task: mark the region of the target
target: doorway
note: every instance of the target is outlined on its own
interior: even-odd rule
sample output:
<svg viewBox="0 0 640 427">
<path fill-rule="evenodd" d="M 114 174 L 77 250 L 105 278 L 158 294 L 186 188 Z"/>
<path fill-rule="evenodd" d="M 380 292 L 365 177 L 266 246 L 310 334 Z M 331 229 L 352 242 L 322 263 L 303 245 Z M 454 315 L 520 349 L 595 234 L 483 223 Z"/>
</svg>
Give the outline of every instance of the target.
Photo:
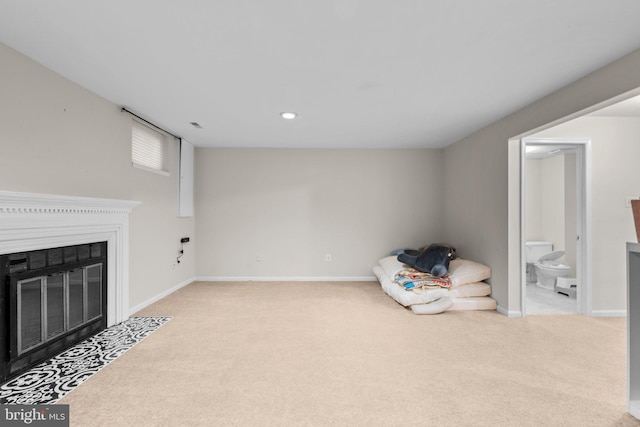
<svg viewBox="0 0 640 427">
<path fill-rule="evenodd" d="M 521 141 L 521 168 L 521 300 L 522 316 L 529 314 L 590 314 L 591 278 L 588 262 L 589 238 L 588 230 L 589 218 L 589 161 L 590 139 L 526 138 Z M 549 255 L 547 261 L 539 261 L 540 255 Z"/>
</svg>

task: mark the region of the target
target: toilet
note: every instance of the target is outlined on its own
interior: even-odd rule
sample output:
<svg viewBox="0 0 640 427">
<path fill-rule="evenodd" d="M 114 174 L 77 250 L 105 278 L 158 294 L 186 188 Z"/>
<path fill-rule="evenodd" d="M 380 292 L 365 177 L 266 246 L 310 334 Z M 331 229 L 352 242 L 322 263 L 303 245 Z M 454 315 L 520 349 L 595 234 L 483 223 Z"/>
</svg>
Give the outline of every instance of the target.
<svg viewBox="0 0 640 427">
<path fill-rule="evenodd" d="M 537 283 L 537 277 L 535 265 L 540 257 L 548 253 L 553 251 L 553 243 L 546 241 L 526 241 L 526 263 L 527 283 Z"/>
<path fill-rule="evenodd" d="M 564 255 L 564 251 L 553 251 L 553 243 L 545 241 L 526 241 L 526 248 L 527 278 L 527 283 L 535 283 L 542 288 L 550 290 L 554 290 L 558 277 L 569 277 L 571 273 L 571 267 L 560 263 L 556 261 Z"/>
<path fill-rule="evenodd" d="M 546 289 L 554 291 L 558 278 L 566 278 L 570 276 L 571 272 L 571 267 L 556 261 L 564 256 L 564 251 L 553 251 L 540 257 L 535 264 L 537 279 L 536 285 Z"/>
</svg>

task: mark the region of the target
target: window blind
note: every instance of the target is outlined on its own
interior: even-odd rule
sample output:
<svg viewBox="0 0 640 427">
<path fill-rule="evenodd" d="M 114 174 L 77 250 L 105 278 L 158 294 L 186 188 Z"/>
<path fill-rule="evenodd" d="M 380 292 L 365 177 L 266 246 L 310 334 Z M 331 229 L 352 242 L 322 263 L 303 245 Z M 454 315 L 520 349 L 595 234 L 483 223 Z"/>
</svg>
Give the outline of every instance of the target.
<svg viewBox="0 0 640 427">
<path fill-rule="evenodd" d="M 132 125 L 132 162 L 137 165 L 160 171 L 165 171 L 166 145 L 164 135 L 157 131 L 143 124 L 133 120 Z"/>
</svg>

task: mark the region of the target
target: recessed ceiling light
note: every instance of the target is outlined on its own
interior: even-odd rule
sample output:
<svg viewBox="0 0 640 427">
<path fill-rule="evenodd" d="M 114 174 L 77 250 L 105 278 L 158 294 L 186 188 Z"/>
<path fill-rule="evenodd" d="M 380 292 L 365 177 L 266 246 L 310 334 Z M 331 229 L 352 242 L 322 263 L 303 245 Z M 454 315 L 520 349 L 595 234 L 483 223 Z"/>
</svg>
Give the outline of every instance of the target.
<svg viewBox="0 0 640 427">
<path fill-rule="evenodd" d="M 280 114 L 282 118 L 289 120 L 293 119 L 297 117 L 297 114 L 293 112 L 282 112 Z"/>
<path fill-rule="evenodd" d="M 196 128 L 200 128 L 199 129 L 203 127 L 197 122 L 190 122 L 191 125 Z"/>
</svg>

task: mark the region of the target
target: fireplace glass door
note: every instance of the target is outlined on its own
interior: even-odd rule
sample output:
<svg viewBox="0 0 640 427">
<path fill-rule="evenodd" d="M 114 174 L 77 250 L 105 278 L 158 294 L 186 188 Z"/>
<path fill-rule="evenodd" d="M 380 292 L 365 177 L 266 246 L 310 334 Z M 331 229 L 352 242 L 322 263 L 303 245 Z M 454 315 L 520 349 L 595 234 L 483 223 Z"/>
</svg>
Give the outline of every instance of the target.
<svg viewBox="0 0 640 427">
<path fill-rule="evenodd" d="M 18 282 L 18 305 L 19 309 L 18 320 L 18 347 L 20 352 L 38 345 L 44 341 L 43 336 L 44 331 L 43 326 L 43 300 L 42 289 L 44 281 L 42 277 Z"/>
<path fill-rule="evenodd" d="M 102 316 L 103 276 L 103 264 L 96 264 L 60 273 L 17 281 L 16 287 L 17 297 L 17 351 L 18 355 L 58 337 L 62 334 L 82 326 L 91 321 Z"/>
<path fill-rule="evenodd" d="M 65 331 L 65 288 L 64 284 L 65 274 L 54 274 L 47 277 L 46 293 L 47 309 L 47 315 L 46 319 L 47 331 L 46 339 L 50 339 L 60 335 Z"/>
</svg>

